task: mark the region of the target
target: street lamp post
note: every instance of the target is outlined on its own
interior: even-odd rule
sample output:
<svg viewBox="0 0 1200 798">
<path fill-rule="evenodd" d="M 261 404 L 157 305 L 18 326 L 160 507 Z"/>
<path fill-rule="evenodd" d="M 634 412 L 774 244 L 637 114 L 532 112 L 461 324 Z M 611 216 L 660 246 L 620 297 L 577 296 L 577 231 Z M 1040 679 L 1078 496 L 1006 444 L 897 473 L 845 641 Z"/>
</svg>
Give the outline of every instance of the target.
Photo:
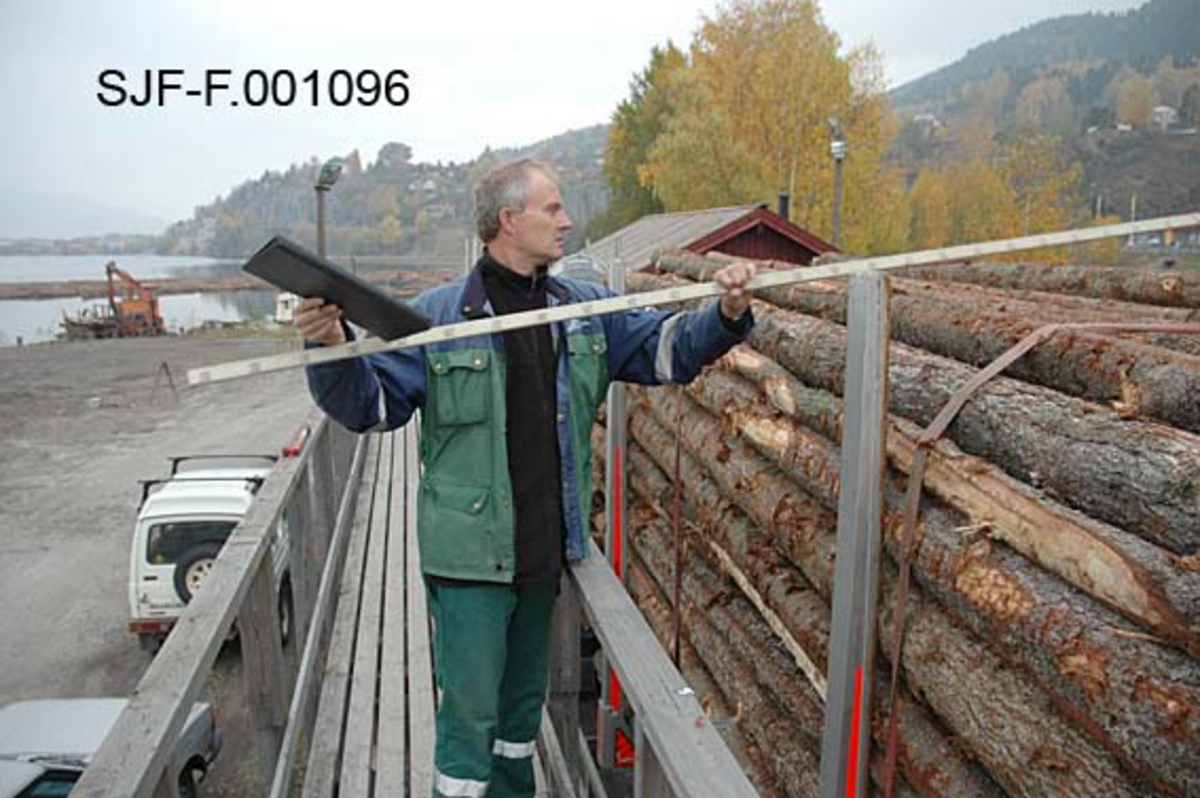
<svg viewBox="0 0 1200 798">
<path fill-rule="evenodd" d="M 835 178 L 832 226 L 832 243 L 835 248 L 840 248 L 840 224 L 843 182 L 842 177 L 843 164 L 847 153 L 847 145 L 841 130 L 839 120 L 831 117 L 828 121 L 831 134 L 830 152 L 834 160 Z"/>
<path fill-rule="evenodd" d="M 332 158 L 323 165 L 320 172 L 314 189 L 316 193 L 317 211 L 317 222 L 316 239 L 317 253 L 322 257 L 326 257 L 325 228 L 325 194 L 330 190 L 340 177 L 344 165 L 340 158 Z"/>
</svg>

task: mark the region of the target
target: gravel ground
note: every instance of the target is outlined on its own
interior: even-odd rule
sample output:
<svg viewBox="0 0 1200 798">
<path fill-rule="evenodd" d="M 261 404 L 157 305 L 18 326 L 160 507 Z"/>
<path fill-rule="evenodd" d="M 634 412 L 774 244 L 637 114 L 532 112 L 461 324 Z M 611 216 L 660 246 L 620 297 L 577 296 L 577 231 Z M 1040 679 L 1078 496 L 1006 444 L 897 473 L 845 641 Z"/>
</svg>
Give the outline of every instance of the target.
<svg viewBox="0 0 1200 798">
<path fill-rule="evenodd" d="M 130 695 L 151 658 L 127 630 L 129 547 L 140 491 L 137 480 L 164 476 L 172 454 L 276 452 L 291 439 L 312 406 L 300 371 L 292 371 L 196 388 L 185 385 L 188 368 L 275 353 L 300 346 L 297 340 L 206 340 L 172 338 L 65 343 L 0 349 L 0 605 L 0 704 L 27 698 Z M 221 757 L 200 791 L 207 796 L 255 795 L 253 758 L 237 755 L 249 747 L 236 644 L 229 644 L 221 654 L 207 689 L 226 740 Z M 168 386 L 162 364 L 166 363 L 178 394 Z"/>
</svg>

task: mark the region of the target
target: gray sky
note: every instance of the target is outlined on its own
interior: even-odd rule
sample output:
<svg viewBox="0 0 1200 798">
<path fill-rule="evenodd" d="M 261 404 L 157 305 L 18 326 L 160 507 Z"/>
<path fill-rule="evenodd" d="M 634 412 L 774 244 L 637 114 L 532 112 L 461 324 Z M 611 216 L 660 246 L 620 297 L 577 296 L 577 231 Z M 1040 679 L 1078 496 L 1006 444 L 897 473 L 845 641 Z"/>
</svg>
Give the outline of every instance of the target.
<svg viewBox="0 0 1200 798">
<path fill-rule="evenodd" d="M 323 158 L 357 149 L 370 161 L 386 141 L 406 141 L 419 161 L 470 160 L 486 146 L 522 145 L 573 128 L 604 122 L 627 91 L 631 75 L 645 66 L 650 48 L 670 38 L 684 47 L 703 16 L 714 14 L 718 0 L 644 0 L 492 2 L 384 0 L 106 0 L 96 3 L 61 0 L 5 0 L 0 8 L 0 151 L 7 155 L 0 186 L 71 195 L 176 220 L 245 180 L 315 155 Z M 825 19 L 848 47 L 872 40 L 882 51 L 889 79 L 896 85 L 957 59 L 971 46 L 1052 15 L 1133 8 L 1138 0 L 1014 0 L 965 6 L 956 0 L 839 0 L 821 4 Z M 131 90 L 145 69 L 183 68 L 185 88 L 203 88 L 204 70 L 230 69 L 236 86 L 250 69 L 291 70 L 298 78 L 313 70 L 406 70 L 411 98 L 402 108 L 313 107 L 305 100 L 287 108 L 227 107 L 235 92 L 221 94 L 219 108 L 176 91 L 162 107 L 106 107 L 97 100 L 99 72 L 124 69 Z"/>
</svg>

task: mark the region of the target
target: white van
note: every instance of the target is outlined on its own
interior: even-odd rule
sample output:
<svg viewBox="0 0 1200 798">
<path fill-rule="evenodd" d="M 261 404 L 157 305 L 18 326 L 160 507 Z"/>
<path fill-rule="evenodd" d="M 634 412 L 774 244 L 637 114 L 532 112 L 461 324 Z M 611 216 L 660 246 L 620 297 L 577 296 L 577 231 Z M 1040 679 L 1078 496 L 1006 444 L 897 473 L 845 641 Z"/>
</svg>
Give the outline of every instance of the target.
<svg viewBox="0 0 1200 798">
<path fill-rule="evenodd" d="M 132 542 L 129 590 L 131 617 L 129 627 L 145 648 L 156 650 L 205 578 L 231 532 L 242 519 L 277 459 L 271 455 L 201 455 L 172 458 L 169 478 L 142 481 L 142 495 Z M 293 633 L 293 610 L 288 558 L 289 543 L 286 515 L 269 534 L 273 535 L 271 551 L 281 637 L 286 646 Z"/>
</svg>

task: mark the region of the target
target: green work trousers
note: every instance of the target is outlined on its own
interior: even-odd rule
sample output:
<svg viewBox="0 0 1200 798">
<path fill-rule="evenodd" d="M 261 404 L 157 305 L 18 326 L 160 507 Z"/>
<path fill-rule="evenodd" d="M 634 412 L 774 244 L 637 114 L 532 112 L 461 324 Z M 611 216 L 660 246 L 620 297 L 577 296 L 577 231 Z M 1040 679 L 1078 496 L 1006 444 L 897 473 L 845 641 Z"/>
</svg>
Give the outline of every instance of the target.
<svg viewBox="0 0 1200 798">
<path fill-rule="evenodd" d="M 558 584 L 543 582 L 515 585 L 468 584 L 458 585 L 427 580 L 430 610 L 434 621 L 435 673 L 441 696 L 436 718 L 434 797 L 464 798 L 531 798 L 534 794 L 533 755 L 547 689 L 551 619 Z"/>
</svg>

